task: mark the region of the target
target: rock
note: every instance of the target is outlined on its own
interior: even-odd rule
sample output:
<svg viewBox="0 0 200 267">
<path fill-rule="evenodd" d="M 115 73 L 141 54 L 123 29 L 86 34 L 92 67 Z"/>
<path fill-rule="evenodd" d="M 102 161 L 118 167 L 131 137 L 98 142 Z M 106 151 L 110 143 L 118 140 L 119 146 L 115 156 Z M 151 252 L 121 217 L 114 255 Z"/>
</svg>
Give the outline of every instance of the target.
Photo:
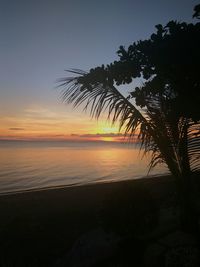
<svg viewBox="0 0 200 267">
<path fill-rule="evenodd" d="M 180 231 L 176 231 L 165 236 L 157 240 L 153 243 L 149 245 L 145 252 L 144 260 L 145 266 L 160 267 L 158 266 L 173 267 L 196 267 L 200 266 L 199 263 L 199 252 L 196 241 L 194 236 Z"/>
<path fill-rule="evenodd" d="M 192 246 L 196 245 L 196 240 L 194 236 L 190 234 L 185 233 L 181 231 L 177 231 L 175 232 L 170 234 L 163 238 L 159 240 L 159 243 L 169 248 L 183 246 Z"/>
<path fill-rule="evenodd" d="M 180 267 L 178 266 L 185 267 L 198 267 L 200 266 L 199 255 L 199 249 L 196 247 L 191 246 L 187 246 L 185 247 L 180 247 L 174 248 L 168 251 L 165 256 L 165 267 Z"/>
<path fill-rule="evenodd" d="M 160 267 L 160 257 L 164 254 L 166 249 L 163 246 L 156 243 L 152 243 L 146 250 L 144 256 L 144 266 L 147 267 L 151 266 L 152 267 Z"/>
<path fill-rule="evenodd" d="M 63 267 L 89 267 L 112 256 L 115 252 L 117 250 L 120 239 L 118 236 L 112 233 L 106 233 L 103 229 L 99 228 L 98 228 L 84 234 L 76 241 L 67 255 L 56 266 Z"/>
</svg>

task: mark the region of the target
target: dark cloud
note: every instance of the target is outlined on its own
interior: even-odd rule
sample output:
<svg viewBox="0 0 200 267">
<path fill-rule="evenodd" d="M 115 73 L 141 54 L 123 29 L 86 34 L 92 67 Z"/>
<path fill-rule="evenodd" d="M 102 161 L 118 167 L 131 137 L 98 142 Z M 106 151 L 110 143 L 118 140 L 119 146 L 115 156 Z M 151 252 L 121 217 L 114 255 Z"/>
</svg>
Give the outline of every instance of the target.
<svg viewBox="0 0 200 267">
<path fill-rule="evenodd" d="M 23 128 L 15 127 L 13 128 L 9 128 L 9 130 L 14 131 L 24 131 L 26 129 Z"/>
<path fill-rule="evenodd" d="M 121 137 L 124 135 L 120 133 L 119 134 L 111 133 L 97 133 L 95 134 L 81 134 L 83 135 L 75 134 L 71 134 L 71 136 L 76 137 L 91 138 L 106 137 Z"/>
</svg>

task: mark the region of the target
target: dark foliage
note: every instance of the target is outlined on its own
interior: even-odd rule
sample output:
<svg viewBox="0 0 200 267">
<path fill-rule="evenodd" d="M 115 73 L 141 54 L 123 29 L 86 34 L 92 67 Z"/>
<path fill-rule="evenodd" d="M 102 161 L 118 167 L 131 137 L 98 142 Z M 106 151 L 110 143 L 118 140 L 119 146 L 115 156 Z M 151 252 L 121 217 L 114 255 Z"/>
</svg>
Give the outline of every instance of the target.
<svg viewBox="0 0 200 267">
<path fill-rule="evenodd" d="M 194 12 L 193 17 L 194 19 L 195 17 L 199 19 L 200 17 L 200 3 L 198 6 L 197 4 L 194 8 Z"/>
<path fill-rule="evenodd" d="M 146 40 L 135 42 L 126 49 L 122 45 L 117 52 L 120 59 L 106 66 L 103 65 L 90 70 L 88 73 L 78 70 L 69 71 L 77 76 L 73 77 L 68 77 L 61 80 L 61 86 L 64 87 L 63 96 L 64 102 L 73 103 L 75 107 L 79 105 L 85 105 L 85 109 L 90 109 L 91 116 L 98 118 L 103 111 L 107 110 L 109 119 L 114 123 L 118 121 L 121 130 L 130 137 L 137 136 L 145 152 L 151 152 L 151 156 L 150 169 L 157 164 L 164 162 L 176 179 L 179 192 L 183 203 L 183 207 L 187 210 L 188 216 L 187 220 L 192 219 L 193 194 L 192 192 L 193 182 L 190 178 L 191 171 L 196 171 L 200 169 L 200 79 L 199 71 L 200 69 L 200 23 L 193 24 L 181 23 L 174 21 L 170 21 L 166 26 L 156 25 L 156 32 L 152 34 L 150 38 Z M 129 84 L 133 82 L 133 89 L 126 98 L 116 87 L 125 84 Z M 135 78 L 141 78 L 141 86 L 135 88 L 134 83 Z M 198 17 L 199 11 L 199 6 L 196 6 L 194 16 Z"/>
<path fill-rule="evenodd" d="M 182 174 L 184 166 L 188 168 L 192 167 L 194 171 L 199 168 L 199 152 L 200 108 L 199 104 L 200 96 L 200 78 L 199 74 L 200 64 L 200 23 L 194 24 L 179 23 L 171 21 L 164 28 L 161 24 L 156 26 L 157 32 L 151 35 L 150 39 L 134 43 L 126 50 L 121 46 L 118 53 L 120 60 L 110 64 L 92 69 L 87 73 L 77 70 L 70 71 L 81 76 L 61 79 L 62 86 L 66 87 L 63 92 L 63 99 L 75 106 L 85 103 L 85 109 L 90 108 L 91 115 L 98 118 L 106 108 L 108 111 L 108 116 L 113 122 L 120 121 L 120 129 L 124 128 L 125 134 L 132 136 L 138 133 L 138 136 L 146 152 L 150 151 L 153 152 L 150 166 L 153 167 L 158 163 L 165 162 L 174 175 L 178 176 Z M 135 80 L 133 79 L 142 77 L 144 83 L 139 87 L 135 87 L 126 99 L 115 86 L 117 85 L 128 84 Z"/>
</svg>

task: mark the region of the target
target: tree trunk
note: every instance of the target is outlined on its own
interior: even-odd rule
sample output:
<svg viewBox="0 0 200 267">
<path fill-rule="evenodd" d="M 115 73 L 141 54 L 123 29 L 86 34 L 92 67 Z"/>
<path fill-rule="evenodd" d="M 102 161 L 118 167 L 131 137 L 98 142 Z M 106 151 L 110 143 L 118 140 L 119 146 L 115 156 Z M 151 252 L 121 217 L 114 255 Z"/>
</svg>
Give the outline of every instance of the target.
<svg viewBox="0 0 200 267">
<path fill-rule="evenodd" d="M 199 224 L 198 219 L 197 204 L 196 200 L 197 201 L 193 183 L 192 184 L 191 176 L 188 174 L 187 176 L 185 175 L 181 177 L 180 196 L 180 220 L 182 229 L 186 232 L 195 234 L 199 234 Z"/>
<path fill-rule="evenodd" d="M 188 152 L 188 121 L 186 120 L 184 124 L 182 138 L 180 144 L 180 150 L 181 166 L 180 185 L 180 197 L 181 219 L 181 225 L 184 231 L 197 234 L 199 231 L 198 217 L 197 206 L 197 199 L 195 189 L 195 181 L 193 180 L 192 173 L 190 168 L 190 164 Z"/>
</svg>

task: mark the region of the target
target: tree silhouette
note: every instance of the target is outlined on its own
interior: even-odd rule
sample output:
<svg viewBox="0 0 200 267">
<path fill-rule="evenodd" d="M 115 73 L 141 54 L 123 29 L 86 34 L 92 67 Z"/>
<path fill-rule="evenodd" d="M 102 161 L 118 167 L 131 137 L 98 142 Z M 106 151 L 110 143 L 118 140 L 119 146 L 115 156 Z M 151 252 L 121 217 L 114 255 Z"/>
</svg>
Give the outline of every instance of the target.
<svg viewBox="0 0 200 267">
<path fill-rule="evenodd" d="M 200 17 L 200 3 L 198 6 L 197 4 L 194 8 L 195 13 L 193 14 L 193 18 L 195 18 L 195 17 L 199 19 Z"/>
<path fill-rule="evenodd" d="M 150 169 L 160 163 L 165 163 L 176 180 L 177 187 L 181 201 L 181 222 L 185 229 L 193 230 L 198 228 L 197 216 L 195 209 L 195 203 L 191 173 L 200 169 L 200 108 L 199 104 L 200 96 L 200 77 L 199 73 L 200 65 L 200 23 L 193 24 L 181 23 L 174 21 L 170 21 L 164 28 L 161 24 L 156 26 L 157 31 L 151 35 L 149 39 L 141 41 L 135 42 L 126 49 L 122 45 L 117 52 L 120 59 L 106 66 L 97 67 L 87 72 L 75 69 L 69 71 L 75 76 L 61 79 L 60 81 L 63 88 L 62 95 L 64 100 L 68 103 L 73 103 L 75 107 L 83 104 L 85 110 L 90 109 L 90 113 L 92 117 L 99 118 L 103 111 L 107 110 L 108 116 L 112 123 L 119 122 L 120 128 L 129 137 L 137 136 L 145 153 L 150 152 L 151 156 Z M 133 89 L 126 98 L 117 86 L 133 83 Z M 141 87 L 134 87 L 134 80 L 141 77 Z"/>
</svg>

